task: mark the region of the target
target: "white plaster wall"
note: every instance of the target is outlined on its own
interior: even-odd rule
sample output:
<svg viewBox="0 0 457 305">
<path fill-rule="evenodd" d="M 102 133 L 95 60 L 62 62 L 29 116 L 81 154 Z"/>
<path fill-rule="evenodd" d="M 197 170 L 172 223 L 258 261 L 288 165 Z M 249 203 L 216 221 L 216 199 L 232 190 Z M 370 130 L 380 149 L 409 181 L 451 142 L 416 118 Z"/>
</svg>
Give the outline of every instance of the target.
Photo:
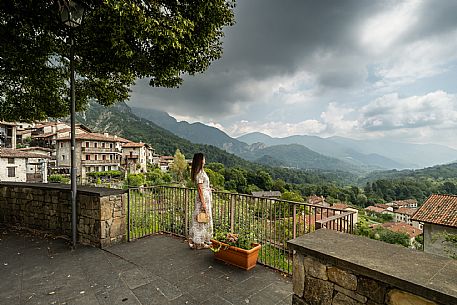
<svg viewBox="0 0 457 305">
<path fill-rule="evenodd" d="M 24 182 L 26 182 L 26 169 L 27 171 L 26 162 L 26 158 L 14 158 L 15 162 L 14 164 L 8 164 L 8 158 L 5 158 L 1 157 L 0 160 L 0 181 Z M 15 167 L 16 169 L 15 173 L 15 177 L 8 177 L 8 167 Z"/>
</svg>

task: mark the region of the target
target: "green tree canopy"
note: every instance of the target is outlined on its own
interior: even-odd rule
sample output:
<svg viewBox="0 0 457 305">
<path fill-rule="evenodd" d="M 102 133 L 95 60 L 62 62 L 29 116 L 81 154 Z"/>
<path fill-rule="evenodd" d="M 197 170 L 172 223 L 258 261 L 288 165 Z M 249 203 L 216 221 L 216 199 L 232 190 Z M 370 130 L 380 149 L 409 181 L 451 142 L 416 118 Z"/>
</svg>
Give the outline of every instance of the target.
<svg viewBox="0 0 457 305">
<path fill-rule="evenodd" d="M 184 155 L 179 149 L 177 149 L 174 156 L 173 163 L 170 164 L 170 171 L 175 175 L 176 179 L 180 183 L 184 181 L 188 173 L 188 165 Z"/>
<path fill-rule="evenodd" d="M 213 60 L 220 58 L 222 50 L 223 27 L 234 23 L 234 0 L 158 1 L 122 0 L 82 0 L 88 8 L 82 25 L 72 32 L 75 42 L 76 96 L 77 110 L 82 110 L 89 100 L 94 100 L 105 106 L 128 99 L 130 86 L 139 78 L 148 78 L 150 86 L 175 87 L 181 84 L 183 75 L 203 72 Z M 0 120 L 28 121 L 68 115 L 69 45 L 69 33 L 59 20 L 59 8 L 66 4 L 68 0 L 33 1 L 1 0 L 0 5 Z"/>
</svg>

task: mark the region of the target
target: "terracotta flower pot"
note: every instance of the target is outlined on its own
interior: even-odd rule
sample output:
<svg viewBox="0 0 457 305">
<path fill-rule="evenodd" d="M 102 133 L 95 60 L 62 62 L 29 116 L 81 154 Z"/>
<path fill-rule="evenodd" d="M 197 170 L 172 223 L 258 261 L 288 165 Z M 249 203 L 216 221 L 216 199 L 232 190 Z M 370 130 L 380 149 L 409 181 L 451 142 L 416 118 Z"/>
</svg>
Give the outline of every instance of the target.
<svg viewBox="0 0 457 305">
<path fill-rule="evenodd" d="M 213 248 L 217 248 L 221 245 L 220 251 L 215 252 L 215 258 L 217 259 L 236 266 L 246 270 L 250 270 L 256 266 L 258 255 L 261 245 L 256 243 L 252 245 L 253 247 L 252 249 L 248 250 L 243 249 L 225 244 L 216 240 L 211 240 Z"/>
</svg>

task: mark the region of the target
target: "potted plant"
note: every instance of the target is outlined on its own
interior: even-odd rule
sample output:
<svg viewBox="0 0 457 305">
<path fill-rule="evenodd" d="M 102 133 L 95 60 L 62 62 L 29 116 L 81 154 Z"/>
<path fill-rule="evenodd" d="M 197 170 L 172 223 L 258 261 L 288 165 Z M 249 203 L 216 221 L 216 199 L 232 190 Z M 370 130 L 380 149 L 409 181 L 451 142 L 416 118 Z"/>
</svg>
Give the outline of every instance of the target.
<svg viewBox="0 0 457 305">
<path fill-rule="evenodd" d="M 259 251 L 262 246 L 254 241 L 252 234 L 248 233 L 242 233 L 236 234 L 226 231 L 219 231 L 214 234 L 214 239 L 211 240 L 212 244 L 210 249 L 214 252 L 216 260 L 217 259 L 244 269 L 249 270 L 255 267 L 257 260 Z"/>
</svg>

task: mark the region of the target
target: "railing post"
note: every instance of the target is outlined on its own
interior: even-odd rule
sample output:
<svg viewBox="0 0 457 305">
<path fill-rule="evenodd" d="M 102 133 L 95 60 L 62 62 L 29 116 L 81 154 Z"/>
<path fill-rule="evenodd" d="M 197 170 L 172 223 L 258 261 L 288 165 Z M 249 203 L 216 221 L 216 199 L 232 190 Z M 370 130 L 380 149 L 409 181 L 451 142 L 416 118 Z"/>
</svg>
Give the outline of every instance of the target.
<svg viewBox="0 0 457 305">
<path fill-rule="evenodd" d="M 296 237 L 296 226 L 297 222 L 296 215 L 296 204 L 294 204 L 293 207 L 293 239 L 297 238 Z"/>
<path fill-rule="evenodd" d="M 231 197 L 230 204 L 230 228 L 231 232 L 234 232 L 235 216 L 235 195 L 231 194 L 230 199 Z"/>
<path fill-rule="evenodd" d="M 127 198 L 127 240 L 129 243 L 130 239 L 130 232 L 131 228 L 130 219 L 130 189 L 128 189 Z"/>
<path fill-rule="evenodd" d="M 188 238 L 188 221 L 189 223 L 188 214 L 188 200 L 189 196 L 188 195 L 189 189 L 187 188 L 185 189 L 184 190 L 184 211 L 185 215 L 184 219 L 185 223 L 185 231 L 184 233 L 186 238 Z"/>
</svg>

